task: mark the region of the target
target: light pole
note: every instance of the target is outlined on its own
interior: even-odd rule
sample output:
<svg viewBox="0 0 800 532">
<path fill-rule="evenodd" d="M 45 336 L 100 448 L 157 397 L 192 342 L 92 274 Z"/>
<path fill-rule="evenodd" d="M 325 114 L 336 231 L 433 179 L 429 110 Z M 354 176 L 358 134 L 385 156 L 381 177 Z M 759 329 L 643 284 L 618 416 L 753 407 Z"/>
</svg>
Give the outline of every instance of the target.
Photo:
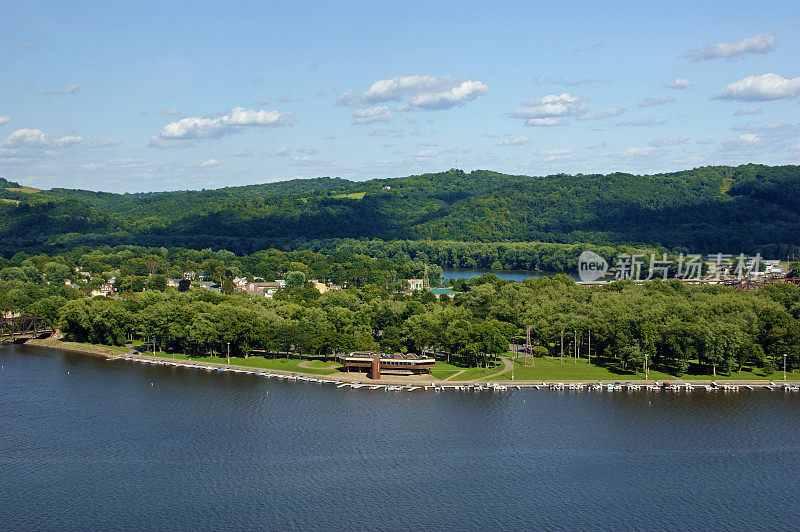
<svg viewBox="0 0 800 532">
<path fill-rule="evenodd" d="M 645 373 L 646 381 L 649 380 L 648 363 L 648 357 L 646 352 L 645 355 Z"/>
<path fill-rule="evenodd" d="M 785 381 L 787 380 L 786 371 L 787 355 L 788 354 L 784 353 L 783 358 L 784 365 L 783 370 L 783 380 Z"/>
<path fill-rule="evenodd" d="M 227 364 L 230 365 L 230 342 L 227 342 Z"/>
</svg>

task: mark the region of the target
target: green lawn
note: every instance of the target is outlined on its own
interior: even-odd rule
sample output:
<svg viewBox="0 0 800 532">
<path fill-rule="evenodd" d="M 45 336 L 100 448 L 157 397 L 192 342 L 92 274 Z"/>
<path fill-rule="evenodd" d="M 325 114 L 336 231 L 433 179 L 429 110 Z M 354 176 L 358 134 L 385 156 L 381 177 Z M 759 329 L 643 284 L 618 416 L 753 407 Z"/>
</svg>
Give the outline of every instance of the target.
<svg viewBox="0 0 800 532">
<path fill-rule="evenodd" d="M 323 375 L 328 375 L 338 372 L 330 367 L 300 367 L 298 364 L 303 361 L 299 359 L 275 358 L 266 358 L 258 356 L 251 356 L 246 359 L 241 357 L 230 357 L 231 365 L 235 365 L 248 367 L 279 370 L 291 372 L 305 373 Z M 177 353 L 169 353 L 157 352 L 156 355 L 161 357 L 215 363 L 226 363 L 226 357 L 191 357 Z"/>
<path fill-rule="evenodd" d="M 443 380 L 467 368 L 461 367 L 448 363 L 444 361 L 436 361 L 434 368 L 431 369 L 431 373 L 435 378 Z"/>
<path fill-rule="evenodd" d="M 763 374 L 759 368 L 754 371 L 751 367 L 744 366 L 741 372 L 734 371 L 729 374 L 724 374 L 718 370 L 716 376 L 705 373 L 705 369 L 693 364 L 687 373 L 680 378 L 684 380 L 753 380 L 778 381 L 783 380 L 783 373 L 782 369 L 768 375 Z M 787 371 L 787 380 L 800 380 L 800 371 Z"/>
<path fill-rule="evenodd" d="M 501 360 L 496 363 L 490 364 L 490 368 L 468 368 L 465 372 L 458 375 L 455 380 L 462 381 L 477 379 L 481 379 L 498 372 L 502 370 L 504 366 Z"/>
<path fill-rule="evenodd" d="M 355 192 L 357 193 L 341 194 L 340 194 L 332 196 L 334 198 L 341 198 L 356 199 L 361 200 L 365 196 L 366 192 Z"/>
<path fill-rule="evenodd" d="M 579 380 L 584 381 L 607 380 L 644 380 L 645 376 L 643 372 L 637 373 L 622 371 L 615 363 L 604 361 L 597 365 L 588 363 L 586 359 L 577 360 L 565 358 L 562 366 L 560 358 L 550 357 L 535 358 L 535 366 L 525 366 L 517 359 L 514 368 L 514 381 L 562 381 Z M 669 380 L 675 378 L 667 374 L 652 369 L 649 374 L 650 380 Z M 511 380 L 511 371 L 490 379 L 494 380 Z"/>
<path fill-rule="evenodd" d="M 307 362 L 307 368 L 340 368 L 341 364 L 336 361 L 327 361 L 313 360 Z"/>
</svg>

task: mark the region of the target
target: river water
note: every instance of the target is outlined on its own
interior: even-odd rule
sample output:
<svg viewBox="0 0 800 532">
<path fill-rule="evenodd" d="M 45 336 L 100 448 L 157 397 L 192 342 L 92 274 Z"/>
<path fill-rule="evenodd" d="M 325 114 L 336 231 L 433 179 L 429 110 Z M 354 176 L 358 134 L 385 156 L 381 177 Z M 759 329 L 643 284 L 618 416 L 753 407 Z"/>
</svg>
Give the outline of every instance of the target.
<svg viewBox="0 0 800 532">
<path fill-rule="evenodd" d="M 781 392 L 567 392 L 512 390 L 506 393 L 470 392 L 393 392 L 341 389 L 336 386 L 114 361 L 29 346 L 5 346 L 0 352 L 0 518 L 3 529 L 420 529 L 612 528 L 616 529 L 797 528 L 800 524 L 800 395 Z"/>
</svg>

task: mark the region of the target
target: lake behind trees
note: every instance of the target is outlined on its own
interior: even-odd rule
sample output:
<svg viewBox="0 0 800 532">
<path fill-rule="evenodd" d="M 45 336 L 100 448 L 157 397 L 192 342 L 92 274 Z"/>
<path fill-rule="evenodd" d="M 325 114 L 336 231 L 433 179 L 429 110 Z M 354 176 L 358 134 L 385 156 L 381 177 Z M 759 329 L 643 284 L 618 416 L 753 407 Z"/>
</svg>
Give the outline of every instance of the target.
<svg viewBox="0 0 800 532">
<path fill-rule="evenodd" d="M 28 346 L 13 345 L 0 348 L 0 521 L 5 529 L 202 529 L 373 528 L 377 529 L 460 528 L 631 528 L 706 529 L 797 528 L 800 499 L 800 395 L 781 392 L 568 392 L 512 390 L 506 393 L 372 391 L 171 367 L 141 365 Z"/>
<path fill-rule="evenodd" d="M 502 279 L 518 282 L 528 278 L 536 278 L 544 276 L 552 276 L 558 274 L 554 272 L 515 270 L 498 271 L 481 269 L 460 269 L 448 268 L 443 270 L 442 277 L 446 279 L 470 278 L 479 276 L 485 273 L 491 273 Z M 578 276 L 574 274 L 566 274 L 576 281 L 580 280 Z"/>
</svg>

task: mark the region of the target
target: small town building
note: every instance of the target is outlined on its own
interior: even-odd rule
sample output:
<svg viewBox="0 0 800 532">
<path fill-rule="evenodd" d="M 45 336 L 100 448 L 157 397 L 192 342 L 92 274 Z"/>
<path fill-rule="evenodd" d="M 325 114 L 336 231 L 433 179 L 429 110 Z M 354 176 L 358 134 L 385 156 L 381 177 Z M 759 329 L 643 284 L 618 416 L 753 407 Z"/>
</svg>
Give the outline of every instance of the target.
<svg viewBox="0 0 800 532">
<path fill-rule="evenodd" d="M 381 374 L 402 375 L 429 374 L 435 363 L 434 358 L 412 353 L 399 353 L 389 354 L 364 351 L 355 351 L 338 357 L 347 372 L 354 371 L 368 373 L 371 379 L 379 379 Z"/>
<path fill-rule="evenodd" d="M 91 297 L 108 296 L 112 296 L 115 291 L 113 284 L 111 282 L 107 282 L 102 284 L 99 288 L 91 292 Z"/>
<path fill-rule="evenodd" d="M 457 292 L 450 289 L 444 288 L 432 288 L 427 291 L 433 294 L 439 299 L 441 299 L 444 297 L 448 298 L 452 300 Z"/>
<path fill-rule="evenodd" d="M 409 287 L 410 291 L 414 291 L 416 290 L 420 291 L 424 289 L 424 280 L 422 279 L 409 279 L 407 280 Z"/>
</svg>

